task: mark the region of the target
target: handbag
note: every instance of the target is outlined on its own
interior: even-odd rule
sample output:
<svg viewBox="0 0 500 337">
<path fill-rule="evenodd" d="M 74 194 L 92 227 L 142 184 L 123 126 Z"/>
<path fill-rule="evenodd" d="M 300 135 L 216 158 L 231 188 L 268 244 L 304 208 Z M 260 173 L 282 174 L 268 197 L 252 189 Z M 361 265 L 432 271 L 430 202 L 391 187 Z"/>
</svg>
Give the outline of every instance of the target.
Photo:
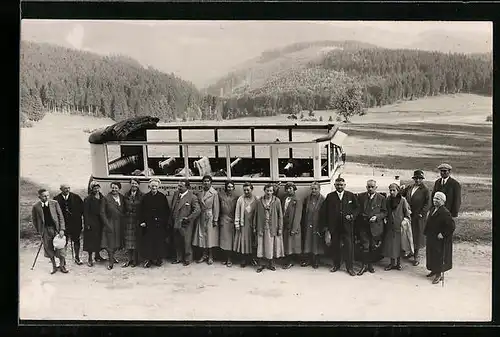
<svg viewBox="0 0 500 337">
<path fill-rule="evenodd" d="M 332 245 L 331 244 L 331 233 L 327 230 L 325 233 L 325 244 L 328 246 Z"/>
</svg>

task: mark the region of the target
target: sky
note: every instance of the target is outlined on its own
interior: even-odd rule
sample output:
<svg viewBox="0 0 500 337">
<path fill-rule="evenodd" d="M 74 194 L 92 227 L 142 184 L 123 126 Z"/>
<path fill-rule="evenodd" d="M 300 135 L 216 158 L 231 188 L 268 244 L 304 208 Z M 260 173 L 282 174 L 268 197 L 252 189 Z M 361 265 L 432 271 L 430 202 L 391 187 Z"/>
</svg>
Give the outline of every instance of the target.
<svg viewBox="0 0 500 337">
<path fill-rule="evenodd" d="M 130 56 L 146 66 L 152 66 L 162 71 L 171 72 L 183 78 L 191 81 L 199 87 L 206 86 L 214 80 L 248 60 L 257 57 L 265 50 L 279 47 L 298 42 L 320 40 L 356 40 L 373 43 L 382 47 L 391 48 L 444 49 L 441 51 L 483 52 L 492 49 L 492 24 L 488 22 L 453 22 L 425 21 L 421 22 L 403 21 L 174 21 L 150 21 L 50 20 L 22 20 L 21 31 L 21 39 L 39 42 L 47 42 L 103 54 L 117 53 Z"/>
</svg>

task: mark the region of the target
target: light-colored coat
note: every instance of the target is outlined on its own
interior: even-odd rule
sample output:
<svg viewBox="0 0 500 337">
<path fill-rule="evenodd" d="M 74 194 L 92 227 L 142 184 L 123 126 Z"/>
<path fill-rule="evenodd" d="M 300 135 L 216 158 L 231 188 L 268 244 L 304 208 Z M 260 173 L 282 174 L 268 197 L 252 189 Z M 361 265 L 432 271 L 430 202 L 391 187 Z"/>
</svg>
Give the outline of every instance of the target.
<svg viewBox="0 0 500 337">
<path fill-rule="evenodd" d="M 196 227 L 193 239 L 193 245 L 203 248 L 211 248 L 219 246 L 219 231 L 217 226 L 214 226 L 214 223 L 218 223 L 219 219 L 220 206 L 218 192 L 212 187 L 205 193 L 202 191 L 197 195 L 201 208 L 201 213 L 196 223 Z"/>
<path fill-rule="evenodd" d="M 282 198 L 283 218 L 283 237 L 285 253 L 286 255 L 297 254 L 302 254 L 301 226 L 302 210 L 303 206 L 303 202 L 294 195 L 290 199 L 286 209 L 285 208 L 286 201 L 287 197 Z"/>
<path fill-rule="evenodd" d="M 65 225 L 63 213 L 60 207 L 58 202 L 54 200 L 48 200 L 49 210 L 55 225 L 55 230 L 50 230 L 45 226 L 45 222 L 43 210 L 41 201 L 39 201 L 33 205 L 32 210 L 32 221 L 34 226 L 38 233 L 43 235 L 42 239 L 44 248 L 44 256 L 51 258 L 55 256 L 62 257 L 64 256 L 65 249 L 58 250 L 58 254 L 54 249 L 52 241 L 55 236 L 62 230 L 65 231 Z"/>
</svg>

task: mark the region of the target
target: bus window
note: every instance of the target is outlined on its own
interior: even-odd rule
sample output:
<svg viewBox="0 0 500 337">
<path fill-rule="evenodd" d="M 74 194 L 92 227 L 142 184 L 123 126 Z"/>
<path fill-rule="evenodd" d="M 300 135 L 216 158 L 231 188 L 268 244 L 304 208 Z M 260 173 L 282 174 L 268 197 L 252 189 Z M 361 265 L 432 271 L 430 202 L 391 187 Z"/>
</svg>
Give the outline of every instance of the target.
<svg viewBox="0 0 500 337">
<path fill-rule="evenodd" d="M 221 152 L 225 150 L 223 145 L 218 146 L 219 156 L 215 157 L 216 149 L 216 145 L 188 145 L 189 165 L 190 175 L 200 177 L 205 175 L 218 176 L 226 176 L 227 163 L 226 162 L 226 156 L 221 156 Z"/>
<path fill-rule="evenodd" d="M 143 153 L 143 149 L 141 145 L 122 145 L 108 144 L 106 146 L 108 162 L 108 170 L 110 175 L 140 175 L 144 170 Z"/>
<path fill-rule="evenodd" d="M 178 169 L 182 169 L 184 166 L 184 159 L 180 155 L 180 149 L 178 145 L 147 145 L 148 164 L 148 168 L 151 168 L 154 172 L 155 175 L 160 175 L 173 176 Z"/>
<path fill-rule="evenodd" d="M 271 174 L 270 145 L 255 145 L 255 158 L 252 158 L 251 153 L 251 146 L 247 145 L 248 146 L 230 146 L 230 157 L 231 177 L 238 178 L 271 178 Z"/>
</svg>

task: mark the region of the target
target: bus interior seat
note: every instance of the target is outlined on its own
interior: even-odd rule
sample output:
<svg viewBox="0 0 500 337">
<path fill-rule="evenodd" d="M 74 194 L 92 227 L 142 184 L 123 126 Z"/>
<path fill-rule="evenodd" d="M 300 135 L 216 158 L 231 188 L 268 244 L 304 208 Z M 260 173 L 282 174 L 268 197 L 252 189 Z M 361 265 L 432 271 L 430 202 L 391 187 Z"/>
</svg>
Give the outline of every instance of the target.
<svg viewBox="0 0 500 337">
<path fill-rule="evenodd" d="M 133 155 L 129 156 L 126 156 L 115 159 L 110 162 L 109 163 L 109 172 L 112 174 L 122 174 L 130 172 L 134 170 L 134 168 L 137 168 L 139 164 L 139 155 Z"/>
<path fill-rule="evenodd" d="M 197 170 L 200 176 L 211 175 L 212 175 L 212 169 L 209 158 L 205 156 L 203 157 L 196 161 L 194 161 L 194 166 Z"/>
</svg>

